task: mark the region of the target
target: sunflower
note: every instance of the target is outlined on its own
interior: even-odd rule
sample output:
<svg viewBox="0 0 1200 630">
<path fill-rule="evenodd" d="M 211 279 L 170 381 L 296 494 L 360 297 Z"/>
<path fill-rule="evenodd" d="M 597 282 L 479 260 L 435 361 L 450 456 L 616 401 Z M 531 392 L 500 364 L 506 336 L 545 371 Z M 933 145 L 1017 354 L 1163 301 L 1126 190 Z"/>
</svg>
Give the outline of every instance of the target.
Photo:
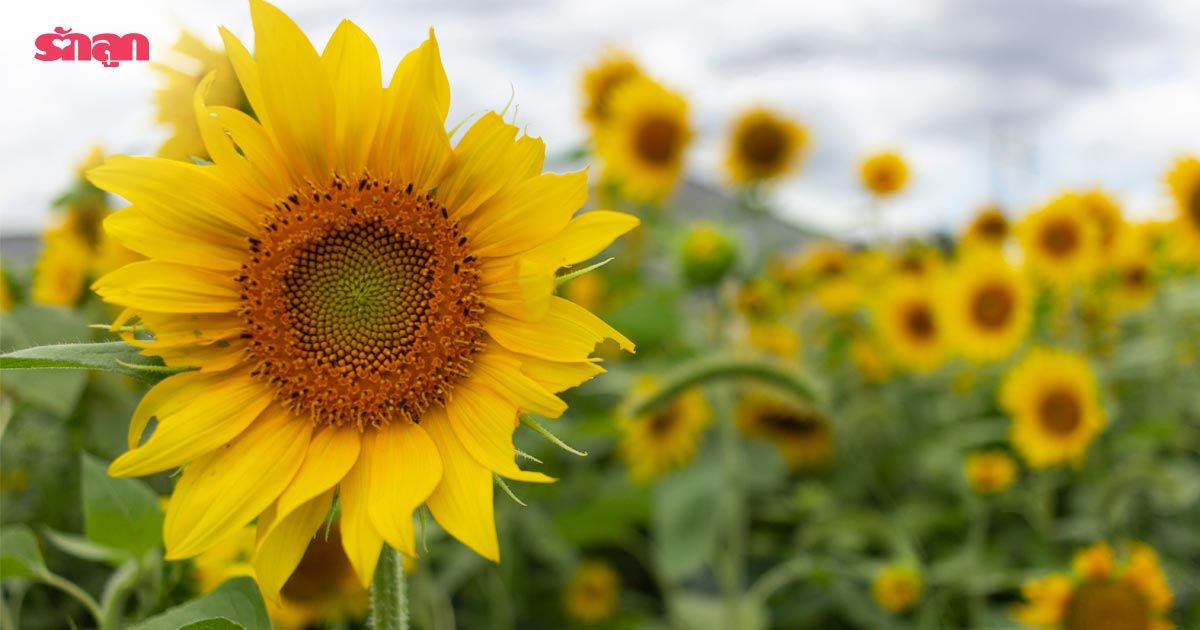
<svg viewBox="0 0 1200 630">
<path fill-rule="evenodd" d="M 682 172 L 685 152 L 693 133 L 690 127 L 687 103 L 683 98 L 648 78 L 639 76 L 623 82 L 612 94 L 609 120 L 597 131 L 597 152 L 604 161 L 604 178 L 619 185 L 623 195 L 634 201 L 644 203 L 659 203 L 670 194 Z"/>
<path fill-rule="evenodd" d="M 1197 253 L 1200 249 L 1200 158 L 1189 156 L 1177 159 L 1172 170 L 1166 175 L 1166 180 L 1177 206 L 1178 215 L 1176 219 L 1182 240 L 1188 243 L 1193 260 L 1197 258 Z"/>
<path fill-rule="evenodd" d="M 971 221 L 962 235 L 960 240 L 963 247 L 968 248 L 979 246 L 995 248 L 1002 248 L 1012 231 L 1012 227 L 1007 217 L 999 206 L 988 206 L 978 213 Z"/>
<path fill-rule="evenodd" d="M 273 627 L 283 630 L 299 629 L 322 623 L 335 624 L 363 620 L 368 604 L 368 592 L 360 584 L 341 546 L 340 529 L 335 521 L 331 526 L 327 536 L 323 526 L 310 542 L 296 570 L 284 585 L 278 600 L 268 598 L 266 605 Z M 194 559 L 192 565 L 199 592 L 209 593 L 226 580 L 239 576 L 254 576 L 252 560 L 256 529 L 253 525 L 240 528 Z"/>
<path fill-rule="evenodd" d="M 935 292 L 929 284 L 912 278 L 899 277 L 894 279 L 885 286 L 874 310 L 875 321 L 883 343 L 889 350 L 899 366 L 922 372 L 931 372 L 942 364 L 946 357 L 947 347 L 947 332 L 943 314 L 935 299 Z"/>
<path fill-rule="evenodd" d="M 833 315 L 843 315 L 853 311 L 860 303 L 862 296 L 858 281 L 852 276 L 854 255 L 846 246 L 837 243 L 823 242 L 815 245 L 807 252 L 801 263 L 801 270 L 818 305 Z"/>
<path fill-rule="evenodd" d="M 749 322 L 746 333 L 746 339 L 750 346 L 762 351 L 781 358 L 795 358 L 799 350 L 800 340 L 799 336 L 793 328 L 779 321 L 759 319 Z"/>
<path fill-rule="evenodd" d="M 753 278 L 746 281 L 738 291 L 737 300 L 737 307 L 740 313 L 751 321 L 774 320 L 783 308 L 783 298 L 777 285 L 767 278 Z"/>
<path fill-rule="evenodd" d="M 888 565 L 876 572 L 871 588 L 872 596 L 880 607 L 891 613 L 896 614 L 902 613 L 912 608 L 919 600 L 923 591 L 923 583 L 920 575 L 914 568 L 904 565 Z"/>
<path fill-rule="evenodd" d="M 918 279 L 933 279 L 944 271 L 946 263 L 941 251 L 935 247 L 921 243 L 912 243 L 901 248 L 892 254 L 889 260 L 890 264 L 890 271 L 895 274 L 909 276 Z"/>
<path fill-rule="evenodd" d="M 596 63 L 585 70 L 582 77 L 584 103 L 582 114 L 585 121 L 595 129 L 602 127 L 610 119 L 612 96 L 621 85 L 632 79 L 643 76 L 643 72 L 635 60 L 626 53 L 619 51 L 608 51 Z"/>
<path fill-rule="evenodd" d="M 736 185 L 781 178 L 795 169 L 807 146 L 808 137 L 805 129 L 794 121 L 768 109 L 756 108 L 742 113 L 734 123 L 728 142 L 726 153 L 726 168 L 730 178 Z"/>
<path fill-rule="evenodd" d="M 0 259 L 0 313 L 7 312 L 17 303 L 18 297 L 18 292 L 11 279 L 4 267 L 3 261 Z"/>
<path fill-rule="evenodd" d="M 1123 235 L 1127 226 L 1120 207 L 1112 197 L 1099 190 L 1079 194 L 1079 201 L 1085 215 L 1094 224 L 1099 253 L 1107 255 L 1113 251 Z"/>
<path fill-rule="evenodd" d="M 833 457 L 834 436 L 829 422 L 817 411 L 781 395 L 763 390 L 753 390 L 743 394 L 736 409 L 736 419 L 739 429 L 747 436 L 767 439 L 776 447 L 789 469 L 794 471 L 820 469 L 828 465 Z"/>
<path fill-rule="evenodd" d="M 51 230 L 44 235 L 44 246 L 35 264 L 31 292 L 31 298 L 35 303 L 49 306 L 70 307 L 77 305 L 84 294 L 91 260 L 91 249 L 70 230 Z"/>
<path fill-rule="evenodd" d="M 974 361 L 987 362 L 998 360 L 1008 356 L 1028 334 L 1032 321 L 1034 292 L 1025 275 L 1013 267 L 998 253 L 982 250 L 963 259 L 958 265 L 948 282 L 944 299 L 946 322 L 953 344 L 962 355 Z"/>
<path fill-rule="evenodd" d="M 633 344 L 589 312 L 553 294 L 557 269 L 591 257 L 638 223 L 634 217 L 598 210 L 572 217 L 586 199 L 586 174 L 541 174 L 545 145 L 487 112 L 452 147 L 443 123 L 451 97 L 434 36 L 406 56 L 385 89 L 374 44 L 356 25 L 343 20 L 320 55 L 293 21 L 269 3 L 251 0 L 255 57 L 230 33 L 222 31 L 231 61 L 261 123 L 230 107 L 204 105 L 212 75 L 197 88 L 195 107 L 212 166 L 156 158 L 113 157 L 89 175 L 96 184 L 133 202 L 105 222 L 109 232 L 150 260 L 122 267 L 93 286 L 106 301 L 127 307 L 118 324 L 136 319 L 155 334 L 152 343 L 129 339 L 170 365 L 200 368 L 166 378 L 149 391 L 132 416 L 128 450 L 108 470 L 115 476 L 145 475 L 184 466 L 163 525 L 167 559 L 199 555 L 237 527 L 258 518 L 253 568 L 264 593 L 277 598 L 338 492 L 343 546 L 363 586 L 370 582 L 383 543 L 415 557 L 413 511 L 423 504 L 448 533 L 491 561 L 499 558 L 492 504 L 493 476 L 547 483 L 551 477 L 517 468 L 512 438 L 520 412 L 558 417 L 567 406 L 555 395 L 603 371 L 589 356 L 598 342 L 610 337 L 632 352 Z M 142 435 L 153 416 L 157 426 L 143 444 Z"/>
<path fill-rule="evenodd" d="M 684 467 L 695 454 L 702 434 L 711 422 L 712 411 L 702 392 L 696 389 L 689 389 L 641 415 L 635 417 L 623 414 L 619 422 L 621 433 L 619 451 L 627 466 L 631 479 L 639 483 L 645 483 L 671 470 Z M 649 393 L 657 386 L 653 379 L 643 379 L 635 387 L 633 400 Z"/>
<path fill-rule="evenodd" d="M 711 286 L 717 284 L 737 262 L 738 248 L 734 240 L 721 229 L 714 225 L 704 223 L 692 227 L 685 236 L 680 257 L 683 276 L 691 286 Z"/>
<path fill-rule="evenodd" d="M 563 594 L 563 606 L 567 617 L 574 621 L 588 625 L 597 624 L 612 618 L 618 610 L 621 583 L 619 575 L 608 563 L 596 559 L 583 562 L 565 586 Z"/>
<path fill-rule="evenodd" d="M 1105 412 L 1096 399 L 1096 383 L 1091 369 L 1083 356 L 1064 351 L 1038 348 L 1031 351 L 1005 377 L 1000 393 L 1000 402 L 1012 417 L 1010 436 L 1013 445 L 1031 467 L 1039 468 L 1081 461 L 1090 443 L 1105 424 Z"/>
<path fill-rule="evenodd" d="M 1042 208 L 1028 215 L 1018 227 L 1017 233 L 1031 269 L 1051 284 L 1063 286 L 1089 278 L 1096 268 L 1099 246 L 1099 238 L 1095 223 L 1089 219 L 1079 196 L 1074 194 L 1064 194 Z"/>
<path fill-rule="evenodd" d="M 909 176 L 908 168 L 904 160 L 898 153 L 889 151 L 875 154 L 864 159 L 860 166 L 860 177 L 863 184 L 868 191 L 878 197 L 886 197 L 900 192 L 906 184 Z"/>
<path fill-rule="evenodd" d="M 869 383 L 883 383 L 891 377 L 892 366 L 880 343 L 871 336 L 866 334 L 861 334 L 856 336 L 850 347 L 850 353 L 851 361 Z"/>
<path fill-rule="evenodd" d="M 191 162 L 193 158 L 210 159 L 200 127 L 197 122 L 193 99 L 197 87 L 210 73 L 216 73 L 205 97 L 207 106 L 222 106 L 243 110 L 249 109 L 245 94 L 228 56 L 224 51 L 212 49 L 193 34 L 184 31 L 171 49 L 177 56 L 179 63 L 175 65 L 152 63 L 151 67 L 162 75 L 163 85 L 154 95 L 157 109 L 157 121 L 172 127 L 171 136 L 157 149 L 160 157 Z"/>
<path fill-rule="evenodd" d="M 1133 543 L 1124 562 L 1118 563 L 1111 546 L 1101 542 L 1077 553 L 1073 559 L 1073 574 L 1056 573 L 1027 581 L 1021 589 L 1026 603 L 1013 608 L 1013 618 L 1020 624 L 1045 630 L 1171 630 L 1175 626 L 1164 617 L 1171 606 L 1172 593 L 1160 566 L 1157 553 L 1144 543 Z"/>
<path fill-rule="evenodd" d="M 1002 492 L 1012 485 L 1017 475 L 1017 464 L 1010 455 L 1000 449 L 994 449 L 970 454 L 965 460 L 964 473 L 970 487 L 976 493 L 985 495 L 998 493 Z"/>
<path fill-rule="evenodd" d="M 1147 305 L 1154 297 L 1158 284 L 1158 279 L 1151 248 L 1139 230 L 1131 230 L 1131 234 L 1118 245 L 1109 266 L 1112 276 L 1113 285 L 1112 296 L 1114 305 L 1119 309 L 1126 312 L 1138 310 Z"/>
</svg>

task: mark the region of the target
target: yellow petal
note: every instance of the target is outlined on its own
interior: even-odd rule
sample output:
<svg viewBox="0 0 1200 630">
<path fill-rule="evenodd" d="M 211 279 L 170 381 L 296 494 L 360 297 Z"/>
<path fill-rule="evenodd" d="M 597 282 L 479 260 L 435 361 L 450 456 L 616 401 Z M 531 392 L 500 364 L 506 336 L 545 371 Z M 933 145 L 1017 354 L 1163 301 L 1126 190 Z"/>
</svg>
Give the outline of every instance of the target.
<svg viewBox="0 0 1200 630">
<path fill-rule="evenodd" d="M 370 482 L 369 516 L 376 529 L 393 548 L 411 556 L 417 556 L 413 538 L 413 511 L 426 500 L 442 476 L 442 463 L 434 444 L 426 433 L 418 424 L 398 420 L 374 431 L 373 438 L 365 446 L 368 450 Z"/>
<path fill-rule="evenodd" d="M 212 71 L 196 87 L 193 98 L 193 111 L 196 118 L 200 135 L 209 156 L 215 165 L 220 169 L 222 176 L 234 182 L 237 189 L 266 207 L 270 207 L 273 198 L 265 192 L 271 189 L 262 182 L 252 164 L 237 150 L 236 145 L 204 104 L 208 93 L 217 77 L 217 71 Z"/>
<path fill-rule="evenodd" d="M 321 57 L 333 84 L 336 106 L 335 136 L 338 153 L 337 167 L 342 174 L 356 175 L 365 169 L 382 108 L 383 90 L 379 55 L 371 39 L 357 26 L 348 20 L 343 20 L 330 38 Z"/>
<path fill-rule="evenodd" d="M 417 192 L 422 194 L 434 188 L 453 163 L 453 154 L 444 125 L 449 105 L 449 87 L 441 61 L 437 43 L 431 30 L 429 39 L 406 56 L 398 66 L 385 93 L 379 131 L 373 150 L 373 172 L 394 174 L 393 181 L 400 185 L 413 184 Z"/>
<path fill-rule="evenodd" d="M 446 406 L 446 413 L 458 439 L 478 463 L 505 477 L 522 481 L 547 483 L 555 480 L 541 473 L 520 470 L 515 462 L 515 448 L 512 442 L 512 435 L 516 427 L 517 411 L 515 406 L 496 395 L 487 391 L 479 392 L 461 384 L 455 391 L 453 400 Z"/>
<path fill-rule="evenodd" d="M 494 392 L 518 407 L 518 411 L 528 411 L 550 418 L 560 417 L 567 407 L 566 403 L 526 375 L 521 370 L 521 360 L 497 348 L 498 351 L 486 351 L 476 356 L 471 367 L 473 379 L 477 379 Z"/>
<path fill-rule="evenodd" d="M 295 190 L 296 183 L 304 181 L 300 170 L 293 168 L 292 161 L 285 160 L 269 131 L 257 121 L 241 111 L 225 106 L 213 106 L 206 109 L 210 115 L 224 131 L 228 133 L 228 137 L 253 168 L 264 191 L 274 200 L 281 199 Z"/>
<path fill-rule="evenodd" d="M 185 372 L 167 378 L 156 385 L 145 395 L 133 413 L 128 436 L 131 450 L 118 457 L 110 466 L 109 474 L 120 477 L 141 476 L 180 466 L 222 446 L 240 434 L 264 411 L 271 399 L 271 392 L 246 373 L 217 373 Z M 157 427 L 144 445 L 137 446 L 151 417 L 158 419 Z"/>
<path fill-rule="evenodd" d="M 241 111 L 224 106 L 208 107 L 203 103 L 206 93 L 215 78 L 215 74 L 210 74 L 197 88 L 194 98 L 194 109 L 200 131 L 209 154 L 214 162 L 227 176 L 237 178 L 239 190 L 267 207 L 277 198 L 287 193 L 291 189 L 289 172 L 283 164 L 276 147 L 260 124 Z"/>
<path fill-rule="evenodd" d="M 640 222 L 638 218 L 628 214 L 603 210 L 593 210 L 575 217 L 562 231 L 540 246 L 528 252 L 524 256 L 539 266 L 555 269 L 587 260 L 600 253 L 617 238 L 638 226 Z"/>
<path fill-rule="evenodd" d="M 345 477 L 358 458 L 362 443 L 362 433 L 354 427 L 327 427 L 314 434 L 303 463 L 291 483 L 278 499 L 278 511 L 280 515 L 285 516 L 305 502 L 332 488 Z"/>
<path fill-rule="evenodd" d="M 104 230 L 124 247 L 151 258 L 215 270 L 232 271 L 240 269 L 246 257 L 248 242 L 246 238 L 194 229 L 187 219 L 173 223 L 171 217 L 141 206 L 131 206 L 108 216 L 104 222 Z"/>
<path fill-rule="evenodd" d="M 540 321 L 528 322 L 512 318 L 499 313 L 487 313 L 484 322 L 490 336 L 502 346 L 512 351 L 554 361 L 573 362 L 585 360 L 597 344 L 607 339 L 616 340 L 622 349 L 631 352 L 635 349 L 633 343 L 620 333 L 585 309 L 565 299 L 555 296 L 551 300 L 547 316 Z"/>
<path fill-rule="evenodd" d="M 237 37 L 224 27 L 219 27 L 219 31 L 226 49 L 227 55 L 234 69 L 247 100 L 259 121 L 266 125 L 268 113 L 264 101 L 259 73 L 258 64 L 250 53 Z"/>
<path fill-rule="evenodd" d="M 587 176 L 585 170 L 562 175 L 547 173 L 531 178 L 484 202 L 467 220 L 467 230 L 475 254 L 481 257 L 507 256 L 531 249 L 564 229 L 574 213 L 582 207 L 587 198 Z"/>
<path fill-rule="evenodd" d="M 225 313 L 235 311 L 241 307 L 240 290 L 231 277 L 212 271 L 152 260 L 133 263 L 120 268 L 97 280 L 92 289 L 107 302 L 135 308 L 165 313 Z"/>
<path fill-rule="evenodd" d="M 534 357 L 522 356 L 521 361 L 521 370 L 535 381 L 539 383 L 548 391 L 556 394 L 579 385 L 597 375 L 606 372 L 595 360 L 568 362 L 557 362 Z"/>
<path fill-rule="evenodd" d="M 243 527 L 267 508 L 291 481 L 304 458 L 312 431 L 312 424 L 308 419 L 294 417 L 290 411 L 274 405 L 261 415 L 249 428 L 223 448 L 197 459 L 185 468 L 169 504 L 164 525 L 164 540 L 168 559 L 172 560 L 190 557 L 203 552 L 235 528 Z"/>
<path fill-rule="evenodd" d="M 283 12 L 262 0 L 250 0 L 250 6 L 255 32 L 255 59 L 258 67 L 264 110 L 270 114 L 265 122 L 283 152 L 302 173 L 318 184 L 327 183 L 333 171 L 335 148 L 335 110 L 332 85 L 316 51 L 301 29 Z"/>
<path fill-rule="evenodd" d="M 125 340 L 139 347 L 151 347 L 160 348 L 184 344 L 208 344 L 219 340 L 237 337 L 242 333 L 245 323 L 239 315 L 231 313 L 207 314 L 167 314 L 144 311 L 137 314 L 143 324 L 154 336 L 153 342 L 129 338 Z M 117 319 L 122 325 L 131 318 Z"/>
<path fill-rule="evenodd" d="M 247 359 L 246 352 L 248 345 L 244 340 L 239 339 L 232 341 L 222 340 L 208 344 L 194 344 L 160 347 L 149 346 L 143 350 L 142 355 L 161 357 L 167 366 L 196 367 L 202 372 L 218 372 L 228 370 L 244 363 Z"/>
<path fill-rule="evenodd" d="M 428 412 L 422 421 L 422 425 L 436 446 L 444 465 L 442 479 L 426 502 L 433 516 L 446 531 L 479 554 L 493 561 L 499 561 L 499 551 L 493 511 L 493 485 L 492 472 L 475 460 L 458 440 L 443 409 Z"/>
<path fill-rule="evenodd" d="M 508 159 L 515 149 L 516 127 L 503 122 L 502 118 L 494 112 L 488 112 L 467 130 L 455 149 L 455 167 L 438 188 L 438 198 L 455 219 L 470 215 L 482 203 L 496 193 L 511 179 L 511 165 Z"/>
<path fill-rule="evenodd" d="M 370 465 L 364 451 L 342 481 L 339 487 L 340 522 L 343 547 L 351 564 L 364 588 L 369 587 L 382 549 L 383 539 L 372 523 L 368 513 L 370 472 Z"/>
<path fill-rule="evenodd" d="M 305 502 L 284 516 L 279 516 L 277 505 L 273 505 L 259 517 L 253 559 L 255 578 L 264 596 L 273 601 L 279 601 L 280 592 L 302 559 L 316 532 L 323 534 L 319 527 L 325 522 L 335 491 L 331 488 L 321 494 Z"/>
<path fill-rule="evenodd" d="M 488 307 L 515 318 L 533 321 L 543 318 L 549 307 L 549 299 L 555 288 L 555 268 L 541 267 L 523 258 L 505 258 L 483 260 L 480 270 L 482 281 L 482 293 Z"/>
</svg>

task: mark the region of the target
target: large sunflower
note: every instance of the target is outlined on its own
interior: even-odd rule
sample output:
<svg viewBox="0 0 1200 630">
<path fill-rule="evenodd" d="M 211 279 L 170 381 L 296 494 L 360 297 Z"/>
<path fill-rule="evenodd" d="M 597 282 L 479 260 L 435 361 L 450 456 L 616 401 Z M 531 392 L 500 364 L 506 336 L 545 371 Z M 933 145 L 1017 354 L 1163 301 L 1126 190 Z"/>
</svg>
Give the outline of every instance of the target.
<svg viewBox="0 0 1200 630">
<path fill-rule="evenodd" d="M 1157 554 L 1151 547 L 1141 543 L 1133 543 L 1124 562 L 1118 562 L 1109 544 L 1101 542 L 1074 554 L 1072 574 L 1056 573 L 1027 581 L 1022 588 L 1025 604 L 1014 607 L 1013 616 L 1018 623 L 1044 630 L 1172 630 L 1175 626 L 1164 617 L 1171 606 L 1172 592 L 1160 566 Z"/>
<path fill-rule="evenodd" d="M 193 157 L 204 159 L 210 158 L 196 116 L 193 99 L 197 87 L 210 73 L 216 73 L 205 97 L 207 106 L 226 106 L 236 109 L 248 110 L 247 100 L 238 77 L 225 52 L 211 48 L 193 34 L 185 31 L 170 50 L 178 57 L 173 65 L 152 63 L 151 67 L 162 75 L 163 86 L 154 94 L 158 121 L 172 127 L 172 134 L 158 149 L 158 156 L 190 162 Z"/>
<path fill-rule="evenodd" d="M 375 45 L 356 25 L 343 20 L 320 55 L 288 16 L 261 0 L 251 0 L 255 55 L 224 30 L 227 51 L 259 122 L 232 108 L 204 104 L 211 76 L 199 86 L 195 99 L 197 120 L 213 164 L 203 166 L 157 158 L 114 157 L 90 174 L 96 184 L 133 202 L 106 222 L 109 232 L 151 259 L 118 269 L 94 284 L 105 300 L 127 307 L 118 324 L 136 318 L 155 335 L 143 352 L 199 369 L 166 378 L 148 393 L 135 411 L 129 433 L 130 450 L 112 463 L 111 475 L 143 475 L 184 466 L 163 525 L 168 559 L 200 554 L 231 531 L 257 518 L 255 574 L 268 596 L 279 594 L 338 492 L 343 546 L 362 584 L 369 583 L 383 543 L 415 557 L 413 511 L 424 503 L 445 530 L 488 559 L 499 559 L 492 505 L 493 475 L 545 483 L 550 477 L 517 468 L 511 438 L 522 411 L 558 417 L 566 406 L 555 394 L 604 371 L 589 357 L 596 343 L 610 337 L 631 351 L 631 342 L 584 309 L 553 295 L 556 269 L 591 257 L 638 222 L 627 215 L 596 210 L 571 218 L 587 198 L 585 174 L 541 174 L 545 146 L 492 113 L 484 114 L 453 148 L 443 125 L 451 97 L 435 38 L 405 56 L 384 90 Z M 143 444 L 142 435 L 152 417 L 158 426 Z"/>
<path fill-rule="evenodd" d="M 881 340 L 899 366 L 921 372 L 929 372 L 940 366 L 946 358 L 947 344 L 947 330 L 944 316 L 935 299 L 935 292 L 928 282 L 899 276 L 888 283 L 875 306 L 874 318 Z"/>
<path fill-rule="evenodd" d="M 799 124 L 768 109 L 756 108 L 742 113 L 732 127 L 726 151 L 726 169 L 732 181 L 737 184 L 775 179 L 789 174 L 797 165 L 807 147 L 807 133 Z"/>
<path fill-rule="evenodd" d="M 1031 351 L 1005 378 L 1000 394 L 1001 403 L 1012 417 L 1010 439 L 1017 450 L 1032 468 L 1043 468 L 1082 460 L 1090 443 L 1105 424 L 1105 413 L 1096 398 L 1096 383 L 1091 369 L 1082 356 L 1063 351 L 1038 348 Z"/>
<path fill-rule="evenodd" d="M 945 297 L 946 321 L 952 339 L 958 351 L 967 358 L 983 362 L 998 360 L 1009 355 L 1026 336 L 1032 323 L 1033 291 L 1025 275 L 1010 265 L 1000 254 L 982 250 L 960 261 L 951 278 Z"/>
<path fill-rule="evenodd" d="M 1028 215 L 1018 227 L 1018 235 L 1027 259 L 1033 271 L 1050 284 L 1064 286 L 1090 277 L 1095 270 L 1099 251 L 1099 233 L 1094 222 L 1087 215 L 1080 197 L 1074 194 L 1064 194 L 1040 209 Z"/>
<path fill-rule="evenodd" d="M 682 172 L 685 152 L 693 133 L 690 126 L 687 103 L 682 97 L 643 75 L 621 82 L 611 96 L 609 120 L 597 131 L 597 150 L 604 163 L 605 178 L 616 183 L 626 197 L 634 201 L 650 203 L 661 201 L 670 194 Z"/>
<path fill-rule="evenodd" d="M 1193 259 L 1200 258 L 1196 253 L 1200 248 L 1200 158 L 1189 156 L 1178 159 L 1165 179 L 1176 202 L 1178 215 L 1176 220 L 1182 237 L 1189 244 Z"/>
</svg>

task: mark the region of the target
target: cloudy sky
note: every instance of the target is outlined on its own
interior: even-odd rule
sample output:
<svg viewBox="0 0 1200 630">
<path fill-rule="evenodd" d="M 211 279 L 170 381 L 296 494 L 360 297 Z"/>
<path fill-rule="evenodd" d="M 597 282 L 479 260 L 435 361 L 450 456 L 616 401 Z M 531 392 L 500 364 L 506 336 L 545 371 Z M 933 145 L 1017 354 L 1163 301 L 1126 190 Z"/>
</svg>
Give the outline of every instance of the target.
<svg viewBox="0 0 1200 630">
<path fill-rule="evenodd" d="M 340 18 L 351 18 L 374 38 L 387 67 L 436 27 L 452 89 L 451 123 L 484 109 L 502 107 L 514 93 L 521 123 L 546 140 L 551 153 L 569 151 L 584 140 L 578 117 L 580 70 L 608 47 L 626 48 L 663 82 L 689 96 L 700 136 L 689 161 L 691 179 L 720 186 L 723 134 L 738 109 L 764 103 L 796 116 L 809 128 L 814 144 L 804 170 L 772 192 L 778 207 L 789 218 L 812 227 L 846 233 L 861 229 L 864 201 L 855 184 L 856 162 L 866 152 L 895 147 L 908 157 L 914 176 L 912 188 L 885 209 L 888 230 L 957 229 L 977 206 L 995 198 L 1017 214 L 1063 187 L 1106 187 L 1137 216 L 1160 216 L 1167 208 L 1160 175 L 1175 155 L 1200 152 L 1200 0 L 841 0 L 837 2 L 648 0 L 411 0 L 400 2 L 281 0 L 278 5 L 294 17 L 321 49 Z M 114 152 L 151 153 L 165 135 L 153 122 L 151 96 L 158 78 L 143 62 L 103 69 L 98 62 L 40 62 L 33 59 L 33 38 L 61 25 L 86 34 L 140 32 L 150 37 L 154 59 L 162 59 L 182 26 L 217 44 L 219 24 L 252 42 L 248 8 L 243 0 L 149 2 L 132 0 L 78 1 L 45 0 L 7 8 L 0 51 L 9 78 L 0 106 L 0 231 L 10 234 L 35 230 L 48 219 L 48 200 L 70 180 L 73 166 L 95 142 Z"/>
</svg>

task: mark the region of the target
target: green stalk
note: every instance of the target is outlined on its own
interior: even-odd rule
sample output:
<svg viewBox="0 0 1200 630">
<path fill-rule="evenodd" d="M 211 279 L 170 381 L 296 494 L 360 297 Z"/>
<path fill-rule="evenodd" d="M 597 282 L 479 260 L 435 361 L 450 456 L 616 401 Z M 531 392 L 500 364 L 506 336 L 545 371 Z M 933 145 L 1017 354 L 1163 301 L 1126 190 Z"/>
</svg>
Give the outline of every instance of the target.
<svg viewBox="0 0 1200 630">
<path fill-rule="evenodd" d="M 714 411 L 719 419 L 718 442 L 723 482 L 725 515 L 724 532 L 725 543 L 717 550 L 717 576 L 723 604 L 724 628 L 739 628 L 739 612 L 742 595 L 745 558 L 745 500 L 741 475 L 741 458 L 738 435 L 731 403 L 731 393 L 725 386 L 716 386 L 714 393 Z"/>
<path fill-rule="evenodd" d="M 409 610 L 406 583 L 402 560 L 399 552 L 384 543 L 376 568 L 370 589 L 371 613 L 369 627 L 375 630 L 409 630 Z"/>
<path fill-rule="evenodd" d="M 819 398 L 816 386 L 803 374 L 798 371 L 759 357 L 720 353 L 686 361 L 663 377 L 660 387 L 653 393 L 637 401 L 631 406 L 630 413 L 636 417 L 670 400 L 686 389 L 712 381 L 751 379 L 765 382 L 779 387 L 796 395 L 803 400 L 813 402 Z"/>
<path fill-rule="evenodd" d="M 59 589 L 83 603 L 100 628 L 107 629 L 104 615 L 95 599 L 90 596 L 87 592 L 68 580 L 52 573 L 46 572 L 37 577 L 44 583 Z"/>
</svg>

